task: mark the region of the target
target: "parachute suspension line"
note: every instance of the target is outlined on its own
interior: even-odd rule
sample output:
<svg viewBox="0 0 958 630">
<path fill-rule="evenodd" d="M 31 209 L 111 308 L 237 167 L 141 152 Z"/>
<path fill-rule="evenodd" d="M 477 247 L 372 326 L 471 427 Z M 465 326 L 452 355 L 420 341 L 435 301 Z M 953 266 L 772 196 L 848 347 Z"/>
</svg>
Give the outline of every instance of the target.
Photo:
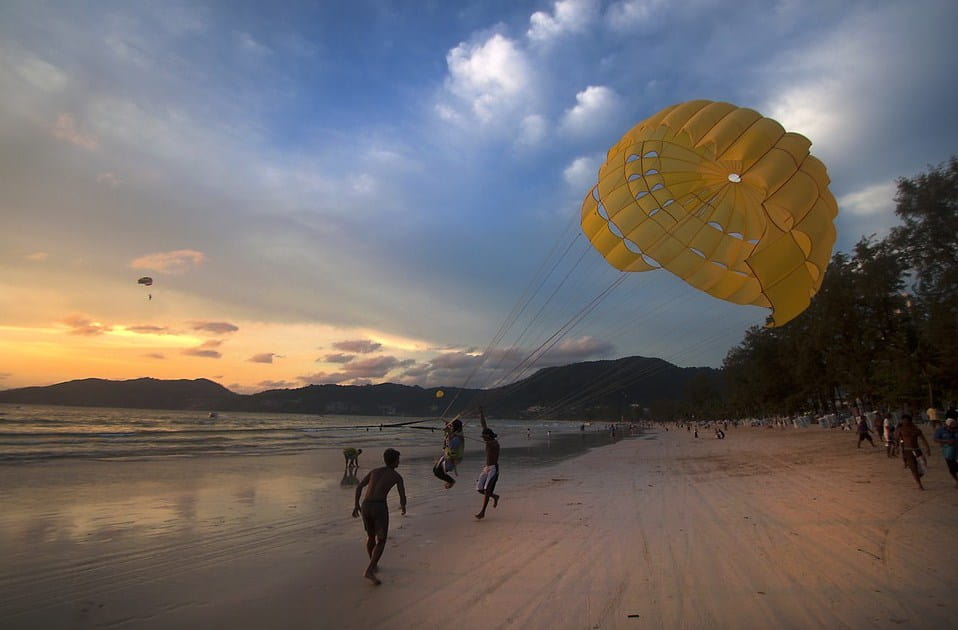
<svg viewBox="0 0 958 630">
<path fill-rule="evenodd" d="M 599 294 L 548 338 L 528 354 L 526 358 L 500 379 L 497 385 L 514 373 L 518 376 L 535 366 L 536 362 L 550 350 L 583 320 L 609 293 L 623 282 L 625 278 L 623 273 L 617 279 Z"/>
<path fill-rule="evenodd" d="M 555 413 L 563 407 L 569 407 L 582 404 L 600 399 L 623 388 L 656 375 L 669 368 L 669 363 L 674 364 L 683 357 L 693 353 L 724 338 L 727 334 L 740 326 L 741 322 L 733 321 L 703 340 L 699 340 L 662 358 L 662 363 L 639 372 L 628 373 L 626 366 L 612 367 L 606 372 L 607 377 L 619 372 L 620 376 L 612 380 L 605 379 L 601 376 L 595 379 L 593 384 L 554 403 L 545 413 Z"/>
<path fill-rule="evenodd" d="M 458 399 L 463 389 L 465 389 L 481 368 L 487 359 L 540 291 L 542 287 L 555 271 L 577 241 L 581 240 L 582 234 L 578 230 L 569 240 L 569 233 L 578 226 L 578 221 L 573 217 L 541 263 L 526 288 L 500 326 L 496 333 L 487 345 L 480 358 L 443 411 L 440 417 L 444 419 Z M 567 241 L 565 248 L 559 253 L 562 245 Z"/>
<path fill-rule="evenodd" d="M 592 378 L 593 382 L 555 402 L 539 416 L 544 416 L 578 401 L 584 401 L 600 398 L 616 390 L 623 375 L 628 374 L 627 378 L 635 381 L 640 380 L 650 375 L 644 373 L 638 374 L 629 371 L 629 365 L 610 365 L 608 369 Z M 676 285 L 666 295 L 667 299 L 643 310 L 639 318 L 630 315 L 641 310 L 631 306 L 630 301 L 623 302 L 622 307 L 629 316 L 614 318 L 621 322 L 610 334 L 610 338 L 618 338 L 626 335 L 628 331 L 637 327 L 645 320 L 655 316 L 658 311 L 671 310 L 673 306 L 693 300 L 696 296 L 682 289 L 686 288 Z M 676 352 L 655 355 L 666 361 L 674 362 L 680 355 L 684 355 L 703 346 L 712 344 L 724 334 L 720 332 L 704 340 L 698 340 Z M 688 325 L 678 320 L 670 328 L 677 334 Z M 734 319 L 726 326 L 729 332 L 742 325 L 741 321 Z M 658 369 L 654 370 L 653 374 L 670 366 L 663 362 Z M 644 282 L 655 274 L 643 274 L 640 281 Z M 644 298 L 643 292 L 635 291 L 634 299 Z M 666 333 L 667 338 L 675 337 L 675 334 Z M 683 335 L 683 339 L 688 339 L 688 335 Z M 635 274 L 627 274 L 633 278 Z"/>
<path fill-rule="evenodd" d="M 526 325 L 513 343 L 513 347 L 519 347 L 529 331 L 539 322 L 546 308 L 553 300 L 556 296 L 558 292 L 567 282 L 570 276 L 580 264 L 585 256 L 590 250 L 586 248 L 573 265 L 542 304 L 532 318 Z M 506 359 L 505 353 L 502 353 L 491 370 L 494 373 L 501 368 Z M 569 253 L 567 248 L 565 253 Z"/>
<path fill-rule="evenodd" d="M 620 273 L 616 279 L 596 296 L 584 307 L 563 324 L 560 328 L 533 350 L 506 374 L 502 375 L 492 387 L 497 388 L 506 381 L 512 380 L 514 386 L 525 372 L 526 373 L 550 350 L 572 330 L 616 288 L 626 279 L 625 273 Z M 512 387 L 505 387 L 500 392 L 500 397 L 510 391 Z"/>
<path fill-rule="evenodd" d="M 651 366 L 637 372 L 628 372 L 626 367 L 612 367 L 608 370 L 594 379 L 591 385 L 554 403 L 548 408 L 537 414 L 537 419 L 555 415 L 567 408 L 574 408 L 603 398 L 617 391 L 662 373 L 683 356 L 687 356 L 699 350 L 703 347 L 725 338 L 727 334 L 742 324 L 735 320 L 731 324 L 715 332 L 704 340 L 698 341 L 683 348 L 671 355 L 662 359 L 661 363 Z"/>
<path fill-rule="evenodd" d="M 612 364 L 608 369 L 595 377 L 594 381 L 583 389 L 570 393 L 552 405 L 550 410 L 557 410 L 580 398 L 591 397 L 597 398 L 618 388 L 615 383 L 610 381 L 617 373 L 626 373 L 627 367 Z M 674 295 L 667 301 L 655 307 L 645 315 L 651 316 L 657 311 L 664 309 L 677 301 L 685 301 L 689 296 Z M 625 328 L 636 327 L 645 317 L 635 320 L 630 320 L 622 327 L 622 331 L 617 331 L 612 334 L 612 338 L 616 338 L 624 333 Z"/>
</svg>

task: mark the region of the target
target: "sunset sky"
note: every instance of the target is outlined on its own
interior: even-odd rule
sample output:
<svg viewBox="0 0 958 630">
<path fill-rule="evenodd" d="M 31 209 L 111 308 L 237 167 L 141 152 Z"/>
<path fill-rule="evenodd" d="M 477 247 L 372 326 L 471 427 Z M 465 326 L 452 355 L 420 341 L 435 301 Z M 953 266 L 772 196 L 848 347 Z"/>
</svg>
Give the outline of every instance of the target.
<svg viewBox="0 0 958 630">
<path fill-rule="evenodd" d="M 955 115 L 958 5 L 954 0 L 877 1 L 575 0 L 560 1 L 144 2 L 4 0 L 0 13 L 0 389 L 86 378 L 210 378 L 240 393 L 318 383 L 380 383 L 486 387 L 519 374 L 508 367 L 532 356 L 529 367 L 632 355 L 657 356 L 681 365 L 715 366 L 768 311 L 719 302 L 660 272 L 630 275 L 592 310 L 582 310 L 620 275 L 575 236 L 580 206 L 610 145 L 637 122 L 674 103 L 701 97 L 751 107 L 812 139 L 812 152 L 827 165 L 839 207 L 837 249 L 848 252 L 863 235 L 883 236 L 894 223 L 895 178 L 914 176 L 958 151 L 958 119 Z M 527 295 L 543 300 L 554 291 L 537 276 L 567 244 L 575 272 L 544 301 L 522 306 Z M 136 284 L 140 276 L 153 277 L 153 287 Z"/>
</svg>

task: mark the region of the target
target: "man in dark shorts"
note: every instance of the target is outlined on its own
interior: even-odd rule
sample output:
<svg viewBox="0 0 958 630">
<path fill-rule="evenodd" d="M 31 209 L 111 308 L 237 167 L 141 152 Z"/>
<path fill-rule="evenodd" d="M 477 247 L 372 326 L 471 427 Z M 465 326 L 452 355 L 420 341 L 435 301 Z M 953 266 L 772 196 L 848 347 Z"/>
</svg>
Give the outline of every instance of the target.
<svg viewBox="0 0 958 630">
<path fill-rule="evenodd" d="M 911 472 L 919 488 L 924 491 L 921 478 L 925 472 L 919 468 L 919 458 L 924 458 L 926 452 L 930 451 L 929 445 L 921 429 L 914 425 L 911 415 L 903 413 L 897 433 L 902 446 L 902 455 L 905 465 Z M 919 446 L 919 440 L 923 443 L 925 449 L 923 453 Z"/>
<path fill-rule="evenodd" d="M 482 429 L 482 437 L 485 443 L 485 465 L 477 481 L 477 491 L 484 496 L 481 510 L 474 516 L 478 519 L 484 518 L 489 499 L 493 498 L 493 508 L 497 507 L 500 496 L 494 492 L 499 475 L 498 457 L 499 459 L 500 445 L 496 439 L 497 435 L 487 426 L 483 408 L 479 407 Z"/>
<path fill-rule="evenodd" d="M 386 465 L 372 470 L 360 481 L 355 493 L 355 505 L 352 514 L 354 518 L 361 514 L 367 537 L 366 547 L 370 560 L 364 576 L 376 585 L 382 584 L 376 576 L 379 561 L 384 550 L 388 534 L 389 516 L 386 498 L 393 486 L 397 487 L 400 499 L 401 514 L 406 515 L 406 498 L 403 477 L 396 472 L 400 459 L 400 452 L 390 448 L 385 450 L 383 457 Z M 362 489 L 369 486 L 361 506 L 360 499 Z"/>
</svg>

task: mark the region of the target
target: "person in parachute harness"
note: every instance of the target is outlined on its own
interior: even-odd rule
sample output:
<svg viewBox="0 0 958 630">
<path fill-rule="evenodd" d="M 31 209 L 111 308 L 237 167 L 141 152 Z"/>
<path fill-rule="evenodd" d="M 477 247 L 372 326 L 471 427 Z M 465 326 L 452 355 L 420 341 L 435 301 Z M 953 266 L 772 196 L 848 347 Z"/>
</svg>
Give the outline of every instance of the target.
<svg viewBox="0 0 958 630">
<path fill-rule="evenodd" d="M 445 425 L 443 450 L 433 470 L 435 476 L 444 481 L 446 490 L 451 488 L 457 481 L 448 474 L 451 472 L 457 474 L 457 464 L 462 461 L 464 453 L 464 440 L 462 423 L 457 417 Z"/>
</svg>

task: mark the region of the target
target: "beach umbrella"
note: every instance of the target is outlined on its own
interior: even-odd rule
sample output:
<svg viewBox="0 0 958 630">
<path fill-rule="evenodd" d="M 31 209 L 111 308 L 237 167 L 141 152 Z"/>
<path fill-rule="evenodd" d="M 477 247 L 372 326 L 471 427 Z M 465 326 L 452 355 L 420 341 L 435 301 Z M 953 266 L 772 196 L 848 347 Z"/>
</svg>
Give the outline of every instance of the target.
<svg viewBox="0 0 958 630">
<path fill-rule="evenodd" d="M 809 153 L 811 142 L 800 134 L 785 131 L 781 124 L 754 111 L 723 102 L 697 100 L 673 105 L 635 125 L 608 152 L 595 185 L 582 202 L 581 228 L 595 249 L 614 267 L 623 271 L 643 271 L 664 268 L 697 289 L 732 303 L 770 308 L 769 326 L 781 326 L 802 312 L 819 289 L 836 239 L 834 222 L 838 209 L 824 164 Z"/>
</svg>

